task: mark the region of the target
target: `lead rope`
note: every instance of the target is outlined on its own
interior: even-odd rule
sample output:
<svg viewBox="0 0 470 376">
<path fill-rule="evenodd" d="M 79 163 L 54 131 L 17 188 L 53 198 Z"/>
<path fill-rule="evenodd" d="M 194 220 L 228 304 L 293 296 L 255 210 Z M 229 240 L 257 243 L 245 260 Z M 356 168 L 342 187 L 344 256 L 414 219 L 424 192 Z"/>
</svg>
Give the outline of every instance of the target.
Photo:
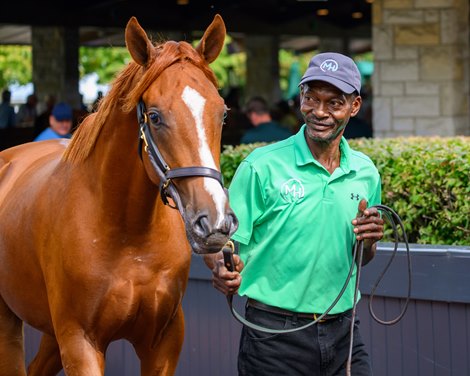
<svg viewBox="0 0 470 376">
<path fill-rule="evenodd" d="M 383 325 L 392 325 L 401 320 L 407 309 L 411 294 L 411 262 L 410 251 L 408 241 L 403 224 L 399 216 L 390 208 L 384 205 L 373 205 L 385 216 L 392 227 L 395 242 L 393 252 L 386 266 L 375 283 L 373 288 L 369 297 L 369 311 L 374 320 Z M 400 227 L 407 253 L 408 271 L 408 291 L 405 303 L 401 312 L 395 319 L 388 321 L 380 320 L 373 311 L 372 302 L 377 288 L 397 253 L 399 240 L 397 225 Z M 363 240 L 355 242 L 353 253 L 353 260 L 347 277 L 344 285 L 337 297 L 326 311 L 315 320 L 303 326 L 291 329 L 279 330 L 262 327 L 246 320 L 242 315 L 235 311 L 233 304 L 233 295 L 227 295 L 227 301 L 232 314 L 238 322 L 244 325 L 262 332 L 274 334 L 280 334 L 289 333 L 304 329 L 319 322 L 336 304 L 343 294 L 348 284 L 353 272 L 354 264 L 356 264 L 356 278 L 350 328 L 350 341 L 348 358 L 346 362 L 346 375 L 351 376 L 352 355 L 354 335 L 354 326 L 362 265 L 363 255 Z M 223 248 L 224 263 L 228 270 L 234 271 L 233 255 L 235 247 L 231 239 Z"/>
<path fill-rule="evenodd" d="M 394 250 L 386 266 L 380 274 L 371 291 L 369 298 L 369 311 L 374 320 L 380 324 L 385 325 L 392 325 L 400 321 L 404 315 L 407 309 L 411 295 L 411 278 L 412 274 L 411 265 L 411 258 L 408 240 L 406 234 L 403 223 L 397 213 L 390 208 L 384 205 L 373 206 L 383 213 L 392 227 L 394 236 Z M 377 288 L 391 264 L 398 251 L 399 235 L 398 237 L 397 223 L 400 228 L 407 253 L 408 273 L 408 288 L 407 297 L 402 310 L 398 316 L 394 319 L 389 321 L 385 321 L 378 318 L 374 312 L 372 306 L 372 302 Z M 346 375 L 351 376 L 353 341 L 357 300 L 361 272 L 362 268 L 363 250 L 363 240 L 355 243 L 353 258 L 353 263 L 356 259 L 357 266 L 356 281 L 355 285 L 353 306 L 351 318 L 350 331 L 350 341 L 348 358 L 346 364 Z"/>
<path fill-rule="evenodd" d="M 284 334 L 302 330 L 317 323 L 322 321 L 323 319 L 337 303 L 343 295 L 348 285 L 354 270 L 354 261 L 351 265 L 348 275 L 344 284 L 338 295 L 328 308 L 322 314 L 317 316 L 314 320 L 302 326 L 289 329 L 274 329 L 261 326 L 248 321 L 239 313 L 235 309 L 233 305 L 233 295 L 228 295 L 226 296 L 229 307 L 232 314 L 237 321 L 246 326 L 265 333 L 276 334 Z M 224 264 L 229 271 L 235 271 L 233 256 L 235 247 L 233 241 L 229 240 L 223 248 Z"/>
<path fill-rule="evenodd" d="M 350 330 L 350 341 L 349 348 L 348 357 L 346 365 L 346 375 L 351 376 L 352 354 L 353 346 L 355 318 L 356 314 L 357 302 L 357 297 L 359 289 L 360 274 L 362 269 L 363 249 L 363 240 L 356 242 L 353 259 L 354 261 L 356 258 L 356 252 L 358 253 L 357 258 L 357 266 L 356 281 L 355 285 L 353 305 L 351 317 Z"/>
</svg>

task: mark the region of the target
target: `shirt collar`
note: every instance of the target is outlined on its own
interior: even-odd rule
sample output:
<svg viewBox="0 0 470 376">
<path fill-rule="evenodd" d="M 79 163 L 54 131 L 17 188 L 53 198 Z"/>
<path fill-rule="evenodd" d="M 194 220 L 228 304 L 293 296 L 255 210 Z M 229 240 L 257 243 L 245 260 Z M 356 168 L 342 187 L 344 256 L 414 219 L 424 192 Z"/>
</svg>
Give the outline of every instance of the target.
<svg viewBox="0 0 470 376">
<path fill-rule="evenodd" d="M 310 163 L 319 164 L 314 158 L 309 148 L 304 135 L 306 126 L 305 123 L 294 137 L 296 165 L 301 166 L 306 165 Z M 346 139 L 342 136 L 340 144 L 341 157 L 340 164 L 340 168 L 346 173 L 357 170 L 357 166 L 354 162 L 353 158 L 351 158 L 352 153 L 351 149 Z"/>
</svg>

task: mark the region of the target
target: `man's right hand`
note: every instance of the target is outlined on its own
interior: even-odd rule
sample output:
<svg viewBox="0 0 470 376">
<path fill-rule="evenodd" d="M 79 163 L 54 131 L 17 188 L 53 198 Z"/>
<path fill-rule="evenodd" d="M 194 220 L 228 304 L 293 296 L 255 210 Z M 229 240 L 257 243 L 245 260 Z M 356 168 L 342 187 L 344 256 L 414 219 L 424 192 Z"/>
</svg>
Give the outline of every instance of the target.
<svg viewBox="0 0 470 376">
<path fill-rule="evenodd" d="M 232 295 L 237 293 L 241 282 L 241 277 L 240 273 L 244 266 L 243 262 L 237 254 L 233 254 L 234 271 L 230 272 L 224 264 L 223 252 L 222 251 L 215 254 L 207 254 L 203 256 L 206 264 L 212 271 L 212 283 L 214 287 L 225 295 Z"/>
</svg>

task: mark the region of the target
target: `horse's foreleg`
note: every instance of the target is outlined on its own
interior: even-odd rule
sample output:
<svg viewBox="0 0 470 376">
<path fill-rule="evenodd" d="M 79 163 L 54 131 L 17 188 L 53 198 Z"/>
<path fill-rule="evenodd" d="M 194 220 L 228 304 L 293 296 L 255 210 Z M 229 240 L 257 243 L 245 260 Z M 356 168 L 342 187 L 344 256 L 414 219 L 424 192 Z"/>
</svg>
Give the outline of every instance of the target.
<svg viewBox="0 0 470 376">
<path fill-rule="evenodd" d="M 104 352 L 100 350 L 85 337 L 83 329 L 72 329 L 67 329 L 61 330 L 57 333 L 57 339 L 60 349 L 61 357 L 64 371 L 67 376 L 103 376 L 105 365 Z"/>
<path fill-rule="evenodd" d="M 25 363 L 23 345 L 23 323 L 7 306 L 1 297 L 0 300 L 0 375 L 5 376 L 23 376 L 26 374 L 25 369 Z"/>
<path fill-rule="evenodd" d="M 177 312 L 174 318 L 165 330 L 159 342 L 152 348 L 151 337 L 146 343 L 135 346 L 136 352 L 141 361 L 141 376 L 171 376 L 175 373 L 184 338 L 184 316 L 181 306 Z"/>
<path fill-rule="evenodd" d="M 54 337 L 43 333 L 41 340 L 40 346 L 37 354 L 33 360 L 28 367 L 28 376 L 54 376 L 62 369 L 62 365 L 60 355 L 60 351 L 57 342 Z"/>
</svg>

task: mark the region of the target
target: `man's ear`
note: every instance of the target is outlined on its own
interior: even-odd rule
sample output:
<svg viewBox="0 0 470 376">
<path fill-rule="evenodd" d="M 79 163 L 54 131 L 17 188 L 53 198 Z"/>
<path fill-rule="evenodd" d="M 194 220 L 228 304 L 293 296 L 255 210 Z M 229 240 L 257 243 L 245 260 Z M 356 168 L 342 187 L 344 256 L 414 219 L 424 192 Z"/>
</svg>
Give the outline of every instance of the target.
<svg viewBox="0 0 470 376">
<path fill-rule="evenodd" d="M 353 99 L 352 106 L 351 117 L 352 117 L 356 116 L 360 109 L 362 104 L 362 97 L 359 95 L 358 95 Z"/>
</svg>

